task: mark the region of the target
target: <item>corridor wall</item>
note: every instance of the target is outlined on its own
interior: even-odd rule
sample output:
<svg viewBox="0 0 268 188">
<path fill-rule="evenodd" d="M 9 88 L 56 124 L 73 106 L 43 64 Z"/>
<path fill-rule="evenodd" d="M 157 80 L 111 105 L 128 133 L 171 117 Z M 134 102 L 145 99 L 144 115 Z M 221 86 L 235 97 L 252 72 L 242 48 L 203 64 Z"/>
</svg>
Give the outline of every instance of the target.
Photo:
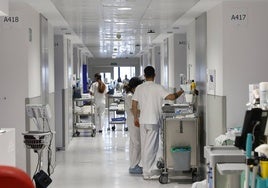
<svg viewBox="0 0 268 188">
<path fill-rule="evenodd" d="M 27 171 L 30 176 L 36 167 L 37 157 L 34 152 L 26 149 L 24 145 L 22 133 L 31 130 L 38 129 L 27 117 L 25 113 L 25 104 L 32 103 L 41 103 L 41 91 L 40 48 L 40 15 L 31 7 L 24 3 L 12 2 L 9 6 L 9 17 L 1 17 L 0 28 L 0 58 L 1 56 L 0 63 L 1 67 L 0 72 L 0 83 L 1 87 L 0 94 L 0 128 L 16 128 L 16 166 Z M 52 112 L 54 112 L 53 108 L 54 104 L 54 86 L 50 84 L 52 80 L 54 83 L 53 76 L 49 80 L 49 102 L 52 108 Z M 51 76 L 54 72 L 51 66 L 55 61 L 51 62 L 51 57 L 53 54 L 49 53 L 49 71 L 51 71 Z M 53 46 L 53 38 L 49 33 L 49 46 Z M 51 24 L 49 26 L 49 32 L 53 31 Z"/>
<path fill-rule="evenodd" d="M 246 104 L 248 101 L 248 85 L 254 83 L 258 83 L 262 81 L 267 81 L 267 73 L 268 65 L 267 63 L 268 55 L 267 51 L 268 47 L 268 24 L 266 20 L 268 16 L 267 7 L 268 9 L 268 2 L 225 2 L 210 10 L 207 15 L 208 29 L 208 40 L 207 52 L 208 62 L 208 69 L 215 70 L 216 72 L 216 81 L 215 94 L 221 96 L 226 96 L 226 124 L 227 128 L 230 127 L 242 126 L 243 121 L 246 108 Z"/>
</svg>

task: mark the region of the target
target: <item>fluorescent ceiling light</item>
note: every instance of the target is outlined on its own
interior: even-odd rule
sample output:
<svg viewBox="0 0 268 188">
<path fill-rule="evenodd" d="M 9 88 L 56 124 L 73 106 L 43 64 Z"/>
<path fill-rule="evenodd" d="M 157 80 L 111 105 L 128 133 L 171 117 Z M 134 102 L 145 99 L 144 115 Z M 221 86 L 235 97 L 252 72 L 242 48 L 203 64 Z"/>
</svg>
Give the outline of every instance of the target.
<svg viewBox="0 0 268 188">
<path fill-rule="evenodd" d="M 119 7 L 121 8 L 117 8 L 117 10 L 131 10 L 133 8 L 127 7 Z"/>
<path fill-rule="evenodd" d="M 118 22 L 115 24 L 120 25 L 124 25 L 128 23 L 123 22 Z"/>
</svg>

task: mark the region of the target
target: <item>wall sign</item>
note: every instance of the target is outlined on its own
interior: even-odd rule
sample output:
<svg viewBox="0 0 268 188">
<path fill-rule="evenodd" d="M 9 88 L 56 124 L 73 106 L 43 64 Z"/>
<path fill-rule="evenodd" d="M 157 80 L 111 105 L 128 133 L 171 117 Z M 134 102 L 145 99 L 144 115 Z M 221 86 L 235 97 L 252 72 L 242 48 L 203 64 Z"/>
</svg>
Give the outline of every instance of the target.
<svg viewBox="0 0 268 188">
<path fill-rule="evenodd" d="M 207 94 L 214 95 L 216 95 L 216 70 L 214 69 L 207 69 Z"/>
<path fill-rule="evenodd" d="M 248 10 L 245 8 L 235 8 L 234 10 L 233 8 L 229 14 L 228 19 L 231 24 L 239 26 L 243 25 L 247 25 L 248 21 Z"/>
<path fill-rule="evenodd" d="M 17 16 L 11 16 L 13 17 L 9 16 L 5 16 L 3 19 L 3 22 L 6 23 L 16 23 L 20 21 L 19 17 Z"/>
<path fill-rule="evenodd" d="M 0 23 L 2 23 L 4 28 L 21 28 L 22 26 L 22 18 L 18 16 L 2 16 L 4 17 L 0 17 Z"/>
</svg>

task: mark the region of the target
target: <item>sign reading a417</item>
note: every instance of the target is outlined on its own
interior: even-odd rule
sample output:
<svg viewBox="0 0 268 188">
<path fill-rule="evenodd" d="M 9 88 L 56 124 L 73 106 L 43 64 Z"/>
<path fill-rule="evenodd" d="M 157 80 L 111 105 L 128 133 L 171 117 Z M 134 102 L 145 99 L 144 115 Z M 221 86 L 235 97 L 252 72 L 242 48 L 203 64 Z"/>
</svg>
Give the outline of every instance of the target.
<svg viewBox="0 0 268 188">
<path fill-rule="evenodd" d="M 245 14 L 234 14 L 231 16 L 231 20 L 234 21 L 242 21 L 246 19 L 247 15 Z"/>
</svg>

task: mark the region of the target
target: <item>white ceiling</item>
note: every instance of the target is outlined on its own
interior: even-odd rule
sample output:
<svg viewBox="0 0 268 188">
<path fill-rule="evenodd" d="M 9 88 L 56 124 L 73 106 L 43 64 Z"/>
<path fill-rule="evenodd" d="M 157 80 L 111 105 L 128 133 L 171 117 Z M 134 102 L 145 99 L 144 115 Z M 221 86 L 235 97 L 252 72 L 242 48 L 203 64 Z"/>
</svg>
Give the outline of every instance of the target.
<svg viewBox="0 0 268 188">
<path fill-rule="evenodd" d="M 73 30 L 82 40 L 85 45 L 95 57 L 112 57 L 112 53 L 117 57 L 129 57 L 133 56 L 138 52 L 140 48 L 145 48 L 152 44 L 152 40 L 159 34 L 169 28 L 181 15 L 195 4 L 199 0 L 74 0 L 52 0 L 52 1 Z M 130 10 L 119 10 L 117 9 L 124 7 L 132 8 Z M 156 33 L 147 33 L 151 30 Z"/>
<path fill-rule="evenodd" d="M 9 0 L 12 1 L 22 1 L 28 3 L 45 16 L 54 27 L 57 34 L 67 34 L 74 42 L 78 44 L 91 56 L 95 58 L 127 58 L 136 57 L 140 52 L 148 49 L 156 43 L 160 42 L 166 37 L 172 33 L 181 33 L 185 31 L 185 26 L 191 22 L 203 12 L 225 0 Z M 123 7 L 131 8 L 131 10 L 117 10 Z"/>
</svg>

